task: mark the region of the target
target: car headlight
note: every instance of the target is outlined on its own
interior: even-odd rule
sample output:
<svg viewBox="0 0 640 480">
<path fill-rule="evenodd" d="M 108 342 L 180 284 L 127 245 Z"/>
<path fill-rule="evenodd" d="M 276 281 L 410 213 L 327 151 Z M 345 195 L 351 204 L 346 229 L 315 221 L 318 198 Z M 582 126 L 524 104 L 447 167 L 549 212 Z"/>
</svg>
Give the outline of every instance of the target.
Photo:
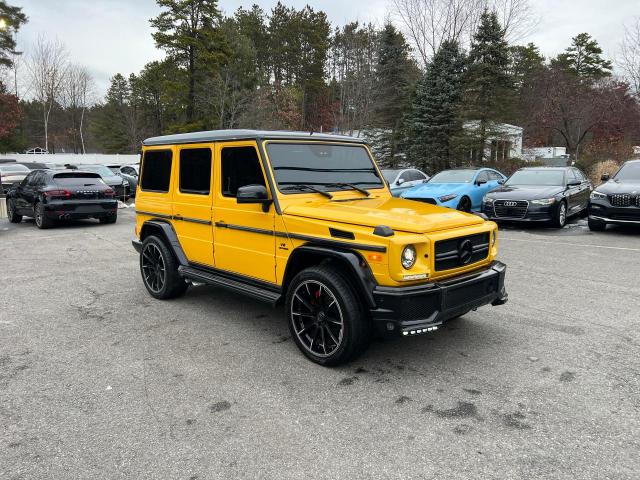
<svg viewBox="0 0 640 480">
<path fill-rule="evenodd" d="M 554 203 L 555 203 L 556 199 L 554 198 L 549 198 L 545 199 L 542 199 L 532 200 L 531 203 L 539 205 L 550 205 Z"/>
<path fill-rule="evenodd" d="M 607 195 L 600 192 L 594 190 L 593 192 L 592 190 L 590 197 L 592 200 L 601 199 L 606 199 L 607 197 Z"/>
<path fill-rule="evenodd" d="M 440 202 L 446 202 L 456 198 L 459 195 L 455 194 L 447 194 L 449 195 L 440 196 L 439 198 Z"/>
<path fill-rule="evenodd" d="M 490 197 L 484 197 L 483 202 L 486 204 L 490 205 L 494 203 L 494 199 Z"/>
<path fill-rule="evenodd" d="M 402 252 L 401 259 L 402 266 L 407 270 L 413 267 L 416 261 L 417 255 L 415 247 L 412 245 L 408 245 L 404 247 Z"/>
</svg>

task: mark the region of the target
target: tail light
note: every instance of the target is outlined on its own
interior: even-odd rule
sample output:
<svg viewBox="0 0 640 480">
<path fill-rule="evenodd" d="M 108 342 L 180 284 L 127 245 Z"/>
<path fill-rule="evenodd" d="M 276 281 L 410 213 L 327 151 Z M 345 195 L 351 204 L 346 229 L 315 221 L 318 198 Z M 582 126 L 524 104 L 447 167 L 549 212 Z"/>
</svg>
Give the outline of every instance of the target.
<svg viewBox="0 0 640 480">
<path fill-rule="evenodd" d="M 103 194 L 104 192 L 105 197 L 113 197 L 115 195 L 115 191 L 113 189 L 109 188 L 105 190 L 104 190 Z"/>
<path fill-rule="evenodd" d="M 43 192 L 46 197 L 53 199 L 63 199 L 70 198 L 72 193 L 68 190 L 64 189 L 58 189 L 56 190 L 51 190 L 45 191 Z"/>
</svg>

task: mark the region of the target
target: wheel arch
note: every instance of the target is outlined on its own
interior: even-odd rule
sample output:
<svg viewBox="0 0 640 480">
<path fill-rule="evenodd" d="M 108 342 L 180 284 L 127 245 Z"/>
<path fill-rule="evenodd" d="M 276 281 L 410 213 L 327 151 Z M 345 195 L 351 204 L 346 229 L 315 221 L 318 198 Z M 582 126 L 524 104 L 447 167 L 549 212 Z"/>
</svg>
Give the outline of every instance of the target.
<svg viewBox="0 0 640 480">
<path fill-rule="evenodd" d="M 155 235 L 165 240 L 168 248 L 173 252 L 179 265 L 188 266 L 189 264 L 188 260 L 180 244 L 176 233 L 172 226 L 169 222 L 159 219 L 154 219 L 143 222 L 140 232 L 140 241 L 144 241 L 149 235 Z"/>
<path fill-rule="evenodd" d="M 289 257 L 283 278 L 282 291 L 286 292 L 292 279 L 301 271 L 312 266 L 330 263 L 339 266 L 353 286 L 360 300 L 369 308 L 375 308 L 375 302 L 372 293 L 376 283 L 370 268 L 359 253 L 351 250 L 330 248 L 311 244 L 306 244 L 295 249 Z"/>
</svg>

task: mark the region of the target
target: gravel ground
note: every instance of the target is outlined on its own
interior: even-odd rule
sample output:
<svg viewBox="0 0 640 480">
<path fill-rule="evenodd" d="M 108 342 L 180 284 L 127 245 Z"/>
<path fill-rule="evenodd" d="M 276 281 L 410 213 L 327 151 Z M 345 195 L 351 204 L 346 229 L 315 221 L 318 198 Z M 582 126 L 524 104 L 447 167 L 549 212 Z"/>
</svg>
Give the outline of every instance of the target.
<svg viewBox="0 0 640 480">
<path fill-rule="evenodd" d="M 150 298 L 141 283 L 136 254 L 129 243 L 133 233 L 133 211 L 124 209 L 116 226 L 87 221 L 39 232 L 30 220 L 16 226 L 0 219 L 0 344 L 0 479 L 130 478 L 145 479 L 288 478 L 311 479 L 405 479 L 536 478 L 636 479 L 640 470 L 640 314 L 640 230 L 610 228 L 606 233 L 590 233 L 582 219 L 562 229 L 506 227 L 501 230 L 501 260 L 508 264 L 507 285 L 511 300 L 503 307 L 482 307 L 433 334 L 376 343 L 353 364 L 335 369 L 320 368 L 303 358 L 290 338 L 281 311 L 222 290 L 205 286 L 193 288 L 181 299 L 164 303 Z"/>
</svg>

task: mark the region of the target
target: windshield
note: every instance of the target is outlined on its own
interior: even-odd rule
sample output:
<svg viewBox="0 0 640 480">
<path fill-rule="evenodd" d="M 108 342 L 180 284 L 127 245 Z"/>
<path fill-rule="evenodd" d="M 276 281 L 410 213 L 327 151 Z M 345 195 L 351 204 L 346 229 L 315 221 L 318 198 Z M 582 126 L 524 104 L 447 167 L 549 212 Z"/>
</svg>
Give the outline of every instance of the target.
<svg viewBox="0 0 640 480">
<path fill-rule="evenodd" d="M 470 183 L 474 177 L 478 170 L 459 169 L 461 170 L 446 170 L 439 173 L 433 176 L 427 183 Z"/>
<path fill-rule="evenodd" d="M 108 168 L 108 167 L 100 165 L 88 165 L 79 167 L 82 170 L 84 170 L 97 173 L 101 176 L 104 177 L 112 177 L 116 175 Z"/>
<path fill-rule="evenodd" d="M 30 170 L 26 167 L 20 164 L 11 164 L 7 165 L 0 165 L 0 172 L 9 173 L 11 172 L 16 173 L 28 173 Z"/>
<path fill-rule="evenodd" d="M 325 191 L 332 191 L 345 189 L 333 184 L 349 184 L 366 189 L 371 188 L 383 188 L 383 184 L 366 149 L 361 146 L 314 144 L 297 144 L 269 143 L 266 148 L 279 188 L 295 185 L 309 185 Z M 301 193 L 295 190 L 289 190 L 285 189 L 285 193 Z"/>
<path fill-rule="evenodd" d="M 621 182 L 640 182 L 640 162 L 635 162 L 633 163 L 628 163 L 622 166 L 622 167 L 615 176 L 614 179 Z"/>
<path fill-rule="evenodd" d="M 525 185 L 538 186 L 564 186 L 564 171 L 560 170 L 544 170 L 520 170 L 515 172 L 505 183 L 505 185 Z"/>
<path fill-rule="evenodd" d="M 386 169 L 388 170 L 382 170 L 381 172 L 384 178 L 387 182 L 392 183 L 395 179 L 399 171 L 400 170 L 390 170 Z"/>
</svg>

